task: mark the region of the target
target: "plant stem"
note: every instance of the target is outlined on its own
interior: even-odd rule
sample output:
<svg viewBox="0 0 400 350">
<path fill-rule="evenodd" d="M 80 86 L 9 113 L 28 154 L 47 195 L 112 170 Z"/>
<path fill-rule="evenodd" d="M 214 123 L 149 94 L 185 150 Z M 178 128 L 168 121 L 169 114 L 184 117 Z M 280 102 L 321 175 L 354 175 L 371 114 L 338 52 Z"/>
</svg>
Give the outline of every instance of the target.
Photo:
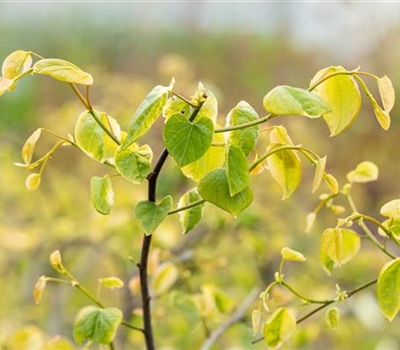
<svg viewBox="0 0 400 350">
<path fill-rule="evenodd" d="M 241 124 L 218 129 L 217 129 L 213 132 L 217 133 L 226 132 L 238 130 L 247 128 L 253 126 L 261 124 L 271 119 L 277 115 L 271 114 L 268 115 L 262 118 L 257 119 L 251 122 Z"/>
<path fill-rule="evenodd" d="M 142 245 L 140 261 L 137 265 L 139 269 L 141 297 L 142 299 L 143 319 L 144 326 L 143 331 L 145 338 L 146 350 L 155 350 L 154 333 L 153 334 L 151 311 L 151 298 L 148 281 L 148 261 L 151 245 L 152 235 L 144 235 Z M 168 150 L 164 148 L 160 155 L 152 172 L 147 176 L 148 184 L 148 201 L 156 202 L 156 196 L 157 180 L 163 166 L 169 154 Z M 191 122 L 195 119 L 205 101 L 207 96 L 203 94 L 203 99 L 194 110 L 189 118 Z"/>
<path fill-rule="evenodd" d="M 205 203 L 205 201 L 204 199 L 200 199 L 196 201 L 189 204 L 185 206 L 179 207 L 170 211 L 168 214 L 169 215 L 175 214 L 181 211 L 187 210 L 191 208 L 195 207 L 204 203 Z"/>
</svg>

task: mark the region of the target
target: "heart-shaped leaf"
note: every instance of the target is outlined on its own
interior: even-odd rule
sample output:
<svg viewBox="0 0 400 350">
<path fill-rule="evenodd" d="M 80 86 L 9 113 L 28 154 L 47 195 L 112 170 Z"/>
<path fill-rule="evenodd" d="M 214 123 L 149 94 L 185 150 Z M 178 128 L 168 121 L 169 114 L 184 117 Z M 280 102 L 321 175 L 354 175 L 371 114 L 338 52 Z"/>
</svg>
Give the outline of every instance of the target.
<svg viewBox="0 0 400 350">
<path fill-rule="evenodd" d="M 9 79 L 13 79 L 25 72 L 31 67 L 32 61 L 31 53 L 22 50 L 18 50 L 11 53 L 4 61 L 2 67 L 2 73 L 3 77 Z"/>
<path fill-rule="evenodd" d="M 203 156 L 211 146 L 214 129 L 213 122 L 209 118 L 203 117 L 192 122 L 190 122 L 184 115 L 176 114 L 169 118 L 165 125 L 163 135 L 165 144 L 168 151 L 178 164 L 181 167 L 194 162 Z"/>
<path fill-rule="evenodd" d="M 172 196 L 167 196 L 159 204 L 149 201 L 143 201 L 138 203 L 135 208 L 135 216 L 140 222 L 144 230 L 146 235 L 151 235 L 163 221 L 167 216 L 172 204 Z"/>
<path fill-rule="evenodd" d="M 206 201 L 210 202 L 224 210 L 230 213 L 235 217 L 236 217 L 246 208 L 250 205 L 253 199 L 253 195 L 249 187 L 245 187 L 247 188 L 231 197 L 225 168 L 219 168 L 214 170 L 204 177 L 200 182 L 198 188 L 199 193 Z"/>
<path fill-rule="evenodd" d="M 285 308 L 279 308 L 269 317 L 265 324 L 263 334 L 264 332 L 264 338 L 269 348 L 273 349 L 277 349 L 285 342 L 290 338 L 294 331 L 296 327 L 296 320 L 294 316 Z"/>
</svg>

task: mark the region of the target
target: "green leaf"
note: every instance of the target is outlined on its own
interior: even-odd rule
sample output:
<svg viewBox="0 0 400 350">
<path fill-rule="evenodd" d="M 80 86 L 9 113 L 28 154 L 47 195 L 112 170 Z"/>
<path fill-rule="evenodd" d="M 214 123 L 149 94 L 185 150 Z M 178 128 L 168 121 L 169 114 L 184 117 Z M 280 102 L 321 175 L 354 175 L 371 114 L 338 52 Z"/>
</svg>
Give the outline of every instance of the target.
<svg viewBox="0 0 400 350">
<path fill-rule="evenodd" d="M 259 125 L 249 127 L 231 132 L 228 135 L 229 142 L 241 148 L 245 155 L 248 155 L 254 148 L 258 138 L 259 132 Z M 240 101 L 228 114 L 226 122 L 226 127 L 239 125 L 257 120 L 259 117 L 255 110 L 245 101 Z"/>
<path fill-rule="evenodd" d="M 379 274 L 377 285 L 377 297 L 379 306 L 381 311 L 386 318 L 391 321 L 395 318 L 400 309 L 400 257 L 391 261 L 384 265 Z"/>
<path fill-rule="evenodd" d="M 115 335 L 117 329 L 123 318 L 121 310 L 114 308 L 106 308 L 102 309 L 94 306 L 87 306 L 80 310 L 76 318 L 74 326 L 74 338 L 77 343 L 81 344 L 88 340 L 101 344 L 107 344 L 111 343 Z"/>
<path fill-rule="evenodd" d="M 155 272 L 152 282 L 152 286 L 151 289 L 154 296 L 158 296 L 164 293 L 170 289 L 177 280 L 179 276 L 179 271 L 175 264 L 171 262 L 165 262 L 159 266 Z"/>
<path fill-rule="evenodd" d="M 253 199 L 253 195 L 249 187 L 247 187 L 242 191 L 232 196 L 230 195 L 229 186 L 225 169 L 223 168 L 218 168 L 206 175 L 200 182 L 198 186 L 198 190 L 200 194 L 206 201 L 210 202 L 224 210 L 230 213 L 235 217 L 236 217 L 246 208 L 250 205 Z"/>
<path fill-rule="evenodd" d="M 190 114 L 190 105 L 184 101 L 174 96 L 173 96 L 169 98 L 168 98 L 166 103 L 163 109 L 163 117 L 167 119 L 176 114 L 181 114 L 189 118 Z"/>
<path fill-rule="evenodd" d="M 238 147 L 234 145 L 230 145 L 227 150 L 226 163 L 226 171 L 230 194 L 232 196 L 244 190 L 249 184 L 249 166 L 245 155 L 242 150 Z"/>
<path fill-rule="evenodd" d="M 25 182 L 25 185 L 28 190 L 33 191 L 37 190 L 39 188 L 41 181 L 41 174 L 37 173 L 31 173 L 27 178 Z"/>
<path fill-rule="evenodd" d="M 0 96 L 4 94 L 5 92 L 13 90 L 15 88 L 16 84 L 15 80 L 13 79 L 1 78 L 0 76 Z"/>
<path fill-rule="evenodd" d="M 205 88 L 201 82 L 198 84 L 198 88 L 195 94 L 191 100 L 191 103 L 196 106 L 199 105 L 200 101 L 204 100 L 204 95 L 208 96 L 207 97 L 198 114 L 197 119 L 203 118 L 203 117 L 211 119 L 215 124 L 218 114 L 218 105 L 217 100 L 214 94 L 210 91 Z"/>
<path fill-rule="evenodd" d="M 183 232 L 185 234 L 192 230 L 195 226 L 201 219 L 203 210 L 203 205 L 198 205 L 194 207 L 180 212 L 179 213 L 179 217 Z M 192 189 L 184 194 L 180 199 L 178 203 L 178 208 L 186 206 L 201 199 L 197 189 Z"/>
<path fill-rule="evenodd" d="M 215 169 L 223 166 L 225 161 L 225 146 L 219 146 L 224 144 L 224 135 L 221 133 L 216 133 L 213 138 L 213 142 L 216 146 L 212 145 L 202 157 L 196 161 L 181 168 L 184 175 L 194 180 L 194 181 L 198 181 L 204 177 L 208 173 Z"/>
<path fill-rule="evenodd" d="M 26 141 L 22 148 L 22 157 L 26 165 L 30 164 L 32 159 L 36 144 L 39 139 L 41 135 L 41 129 L 39 128 L 34 131 L 29 137 Z"/>
<path fill-rule="evenodd" d="M 85 72 L 75 65 L 67 61 L 60 59 L 43 59 L 36 62 L 33 67 L 33 72 L 37 74 L 47 75 L 53 78 L 64 82 L 71 83 L 87 85 L 93 85 L 93 78 L 89 73 Z"/>
<path fill-rule="evenodd" d="M 400 219 L 400 199 L 394 199 L 396 200 L 392 200 L 383 205 L 380 210 L 380 214 L 386 217 L 388 217 L 395 220 Z"/>
<path fill-rule="evenodd" d="M 268 347 L 272 349 L 277 349 L 291 337 L 295 330 L 296 326 L 296 320 L 294 316 L 285 308 L 279 308 L 268 318 L 265 324 L 263 333 L 265 341 Z"/>
<path fill-rule="evenodd" d="M 167 216 L 172 204 L 172 196 L 167 196 L 159 204 L 149 201 L 143 201 L 138 203 L 135 208 L 135 216 L 140 222 L 144 230 L 146 235 L 151 235 L 163 221 Z"/>
<path fill-rule="evenodd" d="M 32 61 L 31 53 L 22 50 L 18 50 L 11 53 L 4 61 L 2 67 L 2 76 L 7 79 L 13 79 L 17 77 L 25 72 L 31 67 Z"/>
<path fill-rule="evenodd" d="M 190 122 L 184 115 L 179 114 L 175 114 L 168 119 L 165 125 L 163 135 L 165 145 L 168 151 L 178 164 L 181 167 L 194 162 L 202 157 L 210 147 L 213 138 L 214 130 L 213 122 L 208 118 L 197 118 L 194 122 Z"/>
<path fill-rule="evenodd" d="M 172 87 L 172 85 L 167 87 L 158 85 L 152 89 L 140 105 L 134 115 L 132 119 L 131 125 L 126 138 L 123 144 L 123 148 L 129 147 L 133 143 L 137 141 L 141 136 L 148 132 L 153 124 L 161 114 L 164 107 L 166 105 L 168 94 Z"/>
<path fill-rule="evenodd" d="M 346 75 L 337 75 L 328 79 L 319 85 L 314 90 L 314 92 L 328 102 L 331 107 L 331 111 L 324 115 L 324 119 L 328 126 L 332 137 L 340 133 L 350 126 L 357 116 L 360 110 L 361 104 L 361 95 L 357 84 L 353 77 Z M 342 66 L 335 66 L 322 69 L 315 75 L 311 82 L 311 86 L 319 80 L 328 75 L 341 72 L 347 72 Z"/>
<path fill-rule="evenodd" d="M 286 247 L 284 247 L 281 251 L 282 258 L 286 260 L 301 262 L 305 261 L 306 259 L 303 254 L 290 248 Z"/>
<path fill-rule="evenodd" d="M 81 149 L 85 153 L 90 157 L 101 162 L 112 159 L 113 156 L 117 147 L 116 143 L 108 136 L 88 110 L 86 110 L 80 114 L 80 115 L 75 126 L 75 138 L 76 142 Z M 93 112 L 102 123 L 107 126 L 118 139 L 120 139 L 121 135 L 120 127 L 115 119 L 103 112 L 93 110 Z"/>
<path fill-rule="evenodd" d="M 389 114 L 393 107 L 395 102 L 395 91 L 391 82 L 390 78 L 385 75 L 381 78 L 378 79 L 378 84 L 379 92 L 381 97 L 382 103 L 384 107 L 384 111 L 388 114 Z"/>
<path fill-rule="evenodd" d="M 300 115 L 312 118 L 317 118 L 331 111 L 329 104 L 322 98 L 315 94 L 304 89 L 289 87 L 291 86 L 277 86 L 266 95 L 263 100 L 263 107 L 270 113 L 277 115 Z"/>
<path fill-rule="evenodd" d="M 318 156 L 317 161 L 316 168 L 313 182 L 312 189 L 312 193 L 314 193 L 320 186 L 324 178 L 326 166 L 327 158 L 327 156 L 320 158 Z"/>
<path fill-rule="evenodd" d="M 329 228 L 324 231 L 321 237 L 321 243 L 320 250 L 324 252 L 333 262 L 340 266 L 350 261 L 358 252 L 360 248 L 361 241 L 359 235 L 355 231 L 338 227 L 333 229 Z"/>
<path fill-rule="evenodd" d="M 340 321 L 340 309 L 336 307 L 331 307 L 325 312 L 324 321 L 325 319 L 325 323 L 330 329 L 334 330 L 337 329 L 338 326 Z"/>
<path fill-rule="evenodd" d="M 151 171 L 151 165 L 153 154 L 152 150 L 148 145 L 144 145 L 139 147 L 137 144 L 132 144 L 129 148 L 125 148 L 122 146 L 118 147 L 115 154 L 115 163 L 117 171 L 126 179 L 136 184 L 141 184 L 147 177 Z"/>
<path fill-rule="evenodd" d="M 347 178 L 350 183 L 365 183 L 377 180 L 378 179 L 379 171 L 378 167 L 373 163 L 368 161 L 365 161 L 358 164 L 355 170 L 352 171 L 347 174 Z"/>
<path fill-rule="evenodd" d="M 111 180 L 109 176 L 101 177 L 95 176 L 91 178 L 90 185 L 90 191 L 93 204 L 97 212 L 101 214 L 106 215 L 110 214 L 112 206 L 114 202 L 114 193 Z"/>
<path fill-rule="evenodd" d="M 107 288 L 112 289 L 120 289 L 124 287 L 124 282 L 120 279 L 116 277 L 107 277 L 105 278 L 99 278 L 98 280 L 101 285 Z"/>
</svg>

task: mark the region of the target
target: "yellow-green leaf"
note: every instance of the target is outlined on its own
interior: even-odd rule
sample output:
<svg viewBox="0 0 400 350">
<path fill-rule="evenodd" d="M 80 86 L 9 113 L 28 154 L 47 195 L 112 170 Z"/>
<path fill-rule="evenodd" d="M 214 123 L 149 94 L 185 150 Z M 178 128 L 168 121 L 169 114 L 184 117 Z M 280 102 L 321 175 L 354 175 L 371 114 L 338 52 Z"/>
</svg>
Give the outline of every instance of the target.
<svg viewBox="0 0 400 350">
<path fill-rule="evenodd" d="M 101 214 L 106 215 L 110 214 L 112 206 L 114 202 L 114 193 L 111 180 L 109 176 L 101 177 L 95 176 L 91 178 L 90 185 L 90 191 L 93 204 L 97 212 Z"/>
<path fill-rule="evenodd" d="M 325 99 L 316 94 L 304 89 L 289 87 L 291 86 L 278 86 L 265 95 L 263 102 L 263 107 L 270 113 L 277 115 L 300 115 L 312 118 L 317 118 L 331 111 L 331 108 Z"/>
<path fill-rule="evenodd" d="M 355 231 L 338 227 L 333 229 L 329 228 L 324 231 L 321 237 L 321 243 L 320 250 L 324 252 L 333 262 L 340 266 L 346 263 L 352 259 L 358 252 L 360 248 L 361 241 L 359 235 Z"/>
<path fill-rule="evenodd" d="M 13 79 L 18 76 L 25 72 L 31 67 L 32 61 L 31 53 L 22 50 L 18 50 L 11 53 L 4 61 L 2 67 L 2 73 L 3 77 L 9 79 Z"/>
<path fill-rule="evenodd" d="M 333 330 L 337 329 L 338 326 L 340 321 L 340 309 L 336 307 L 331 307 L 325 312 L 325 316 L 324 317 L 325 323 L 329 328 Z"/>
<path fill-rule="evenodd" d="M 252 311 L 252 323 L 253 335 L 257 335 L 260 330 L 261 322 L 262 318 L 262 314 L 260 310 L 258 309 L 256 309 Z"/>
<path fill-rule="evenodd" d="M 211 119 L 215 124 L 218 114 L 218 105 L 217 100 L 214 94 L 203 86 L 201 82 L 198 84 L 198 88 L 195 94 L 191 100 L 191 104 L 197 105 L 204 100 L 204 95 L 207 96 L 204 103 L 201 108 L 197 116 L 197 119 L 204 117 Z"/>
<path fill-rule="evenodd" d="M 331 111 L 324 115 L 324 119 L 328 126 L 332 137 L 333 136 L 337 135 L 350 126 L 357 116 L 360 110 L 361 104 L 361 95 L 357 84 L 353 77 L 346 75 L 335 75 L 317 86 L 313 91 L 322 98 L 328 102 L 331 107 Z M 325 68 L 319 71 L 311 81 L 311 85 L 313 85 L 318 81 L 328 75 L 347 71 L 344 68 L 340 66 Z"/>
<path fill-rule="evenodd" d="M 0 76 L 0 96 L 4 94 L 5 92 L 10 91 L 14 89 L 16 85 L 16 83 L 13 79 L 1 78 Z"/>
<path fill-rule="evenodd" d="M 314 193 L 320 186 L 324 178 L 326 165 L 327 157 L 328 156 L 326 156 L 322 158 L 318 158 L 317 161 L 314 178 L 312 188 L 312 193 Z"/>
<path fill-rule="evenodd" d="M 179 271 L 177 267 L 171 262 L 165 262 L 159 266 L 155 272 L 152 282 L 152 287 L 151 289 L 155 297 L 156 296 L 161 295 L 171 288 L 177 280 L 179 276 Z"/>
<path fill-rule="evenodd" d="M 40 276 L 36 283 L 33 291 L 33 295 L 35 303 L 36 305 L 40 304 L 46 285 L 47 280 L 46 276 L 42 275 L 43 276 Z"/>
<path fill-rule="evenodd" d="M 400 219 L 400 199 L 396 199 L 388 202 L 383 205 L 380 210 L 380 214 L 386 217 L 396 220 Z"/>
<path fill-rule="evenodd" d="M 124 287 L 124 282 L 120 279 L 116 277 L 106 277 L 104 278 L 99 278 L 98 280 L 101 285 L 107 288 L 112 289 L 120 289 Z"/>
<path fill-rule="evenodd" d="M 358 164 L 355 170 L 352 171 L 347 174 L 347 178 L 349 182 L 354 183 L 365 183 L 377 180 L 378 179 L 379 171 L 378 167 L 373 163 L 369 161 L 365 161 Z"/>
<path fill-rule="evenodd" d="M 391 123 L 391 119 L 390 115 L 386 111 L 382 109 L 376 101 L 372 96 L 370 97 L 373 109 L 378 122 L 382 128 L 383 130 L 387 131 L 390 127 Z"/>
<path fill-rule="evenodd" d="M 195 226 L 201 219 L 203 210 L 203 204 L 196 206 L 179 212 L 179 217 L 183 232 L 185 234 L 192 230 Z M 178 208 L 184 207 L 189 205 L 192 203 L 197 201 L 201 199 L 197 189 L 192 189 L 184 194 L 180 199 L 178 203 Z"/>
<path fill-rule="evenodd" d="M 333 194 L 337 194 L 339 190 L 339 187 L 338 182 L 335 177 L 331 174 L 325 173 L 324 176 L 324 180 L 326 184 L 329 189 Z"/>
<path fill-rule="evenodd" d="M 312 229 L 316 219 L 316 214 L 315 212 L 311 212 L 307 214 L 306 221 L 306 226 L 305 231 L 306 233 L 310 233 Z"/>
<path fill-rule="evenodd" d="M 381 97 L 385 112 L 389 114 L 393 107 L 395 102 L 395 91 L 392 84 L 390 78 L 385 75 L 381 78 L 378 79 L 378 84 L 379 92 Z"/>
<path fill-rule="evenodd" d="M 386 318 L 391 321 L 395 318 L 398 313 L 400 309 L 400 257 L 391 261 L 384 265 L 379 274 L 377 285 L 377 297 L 379 306 L 381 311 Z"/>
<path fill-rule="evenodd" d="M 93 85 L 93 78 L 89 73 L 85 72 L 78 67 L 74 64 L 65 60 L 59 59 L 41 59 L 34 64 L 33 69 L 34 73 L 38 74 L 47 75 L 53 78 L 64 82 L 71 83 L 87 85 Z"/>
<path fill-rule="evenodd" d="M 266 343 L 269 348 L 273 349 L 277 349 L 291 337 L 295 330 L 296 326 L 296 320 L 294 316 L 285 308 L 280 308 L 274 312 L 267 320 L 264 327 L 264 338 Z"/>
<path fill-rule="evenodd" d="M 226 171 L 230 194 L 232 196 L 240 192 L 246 188 L 249 184 L 249 166 L 245 155 L 241 148 L 235 145 L 231 144 L 227 149 L 226 162 Z"/>
<path fill-rule="evenodd" d="M 29 137 L 26 141 L 22 148 L 22 152 L 21 152 L 23 160 L 24 160 L 25 164 L 30 164 L 35 148 L 36 144 L 39 139 L 41 135 L 41 129 L 39 128 L 34 131 Z"/>
<path fill-rule="evenodd" d="M 41 175 L 37 173 L 31 173 L 27 178 L 25 182 L 25 185 L 28 190 L 33 191 L 37 190 L 39 188 L 41 181 Z"/>
<path fill-rule="evenodd" d="M 282 258 L 286 260 L 301 262 L 305 261 L 306 259 L 303 254 L 290 248 L 286 247 L 284 247 L 281 251 Z"/>
</svg>

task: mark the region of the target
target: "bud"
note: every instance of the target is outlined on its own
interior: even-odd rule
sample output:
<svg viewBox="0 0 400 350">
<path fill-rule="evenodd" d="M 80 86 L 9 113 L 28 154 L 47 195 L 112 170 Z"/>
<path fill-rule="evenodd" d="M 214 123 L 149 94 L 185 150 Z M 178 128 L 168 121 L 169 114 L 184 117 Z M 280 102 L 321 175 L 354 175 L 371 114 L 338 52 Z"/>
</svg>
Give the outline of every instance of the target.
<svg viewBox="0 0 400 350">
<path fill-rule="evenodd" d="M 62 260 L 61 255 L 59 250 L 55 250 L 50 256 L 50 265 L 58 272 L 63 274 L 65 273 L 65 269 L 62 263 Z"/>
</svg>

